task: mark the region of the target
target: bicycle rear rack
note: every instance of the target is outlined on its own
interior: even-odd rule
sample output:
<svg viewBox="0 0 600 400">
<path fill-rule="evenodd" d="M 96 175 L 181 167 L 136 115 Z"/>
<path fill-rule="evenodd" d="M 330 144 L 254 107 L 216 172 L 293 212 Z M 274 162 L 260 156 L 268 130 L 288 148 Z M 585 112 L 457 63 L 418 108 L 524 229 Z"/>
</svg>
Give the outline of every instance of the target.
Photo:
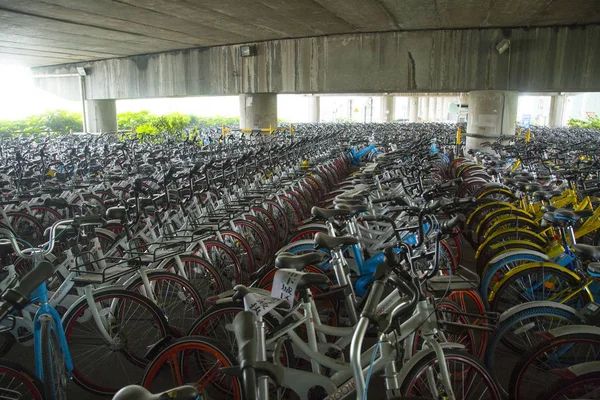
<svg viewBox="0 0 600 400">
<path fill-rule="evenodd" d="M 124 276 L 131 274 L 141 267 L 142 263 L 141 259 L 137 257 L 127 259 L 110 257 L 99 260 L 94 260 L 80 264 L 78 260 L 77 267 L 68 269 L 78 275 L 73 279 L 76 284 L 83 286 L 91 284 L 102 284 L 108 282 L 113 282 Z M 100 271 L 98 262 L 103 261 L 110 265 Z"/>
</svg>

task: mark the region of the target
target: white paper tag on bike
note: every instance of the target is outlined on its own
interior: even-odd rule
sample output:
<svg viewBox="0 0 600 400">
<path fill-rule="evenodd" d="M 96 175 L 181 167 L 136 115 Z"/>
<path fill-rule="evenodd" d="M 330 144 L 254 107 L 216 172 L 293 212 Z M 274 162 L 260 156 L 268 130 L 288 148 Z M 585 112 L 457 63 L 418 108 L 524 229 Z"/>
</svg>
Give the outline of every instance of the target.
<svg viewBox="0 0 600 400">
<path fill-rule="evenodd" d="M 250 311 L 261 317 L 278 306 L 284 302 L 280 299 L 274 298 L 270 296 L 266 296 L 258 293 L 249 293 L 244 296 L 244 300 L 245 308 Z"/>
<path fill-rule="evenodd" d="M 271 294 L 272 297 L 284 300 L 289 304 L 289 308 L 292 308 L 294 303 L 296 288 L 302 276 L 306 273 L 290 269 L 280 269 L 275 274 Z"/>
</svg>

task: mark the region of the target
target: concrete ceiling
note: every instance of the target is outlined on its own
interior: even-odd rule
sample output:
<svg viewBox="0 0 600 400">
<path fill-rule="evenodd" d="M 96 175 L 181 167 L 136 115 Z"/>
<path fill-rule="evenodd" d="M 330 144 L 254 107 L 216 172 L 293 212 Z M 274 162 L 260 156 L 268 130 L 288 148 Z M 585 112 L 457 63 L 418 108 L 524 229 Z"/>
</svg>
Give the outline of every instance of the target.
<svg viewBox="0 0 600 400">
<path fill-rule="evenodd" d="M 600 0 L 0 0 L 0 62 L 17 62 L 31 66 L 44 66 L 190 48 L 268 40 L 349 33 L 406 30 L 577 25 L 600 23 Z"/>
</svg>

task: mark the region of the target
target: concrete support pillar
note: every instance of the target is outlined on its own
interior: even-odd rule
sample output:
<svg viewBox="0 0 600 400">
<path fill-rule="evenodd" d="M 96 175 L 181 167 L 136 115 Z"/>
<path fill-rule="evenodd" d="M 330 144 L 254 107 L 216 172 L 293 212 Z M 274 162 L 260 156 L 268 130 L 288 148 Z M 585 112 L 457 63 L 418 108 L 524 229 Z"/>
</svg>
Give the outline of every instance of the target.
<svg viewBox="0 0 600 400">
<path fill-rule="evenodd" d="M 320 122 L 320 97 L 318 96 L 312 96 L 310 97 L 309 98 L 309 122 L 317 123 Z"/>
<path fill-rule="evenodd" d="M 429 117 L 429 98 L 427 97 L 420 97 L 419 100 L 421 104 L 421 118 L 423 121 L 427 121 Z"/>
<path fill-rule="evenodd" d="M 515 125 L 517 116 L 518 96 L 518 91 L 485 90 L 469 92 L 469 105 L 467 129 L 467 134 L 476 134 L 496 136 L 502 134 L 507 135 L 515 135 Z M 493 141 L 494 137 L 479 138 L 467 137 L 466 146 L 467 150 L 481 148 L 481 143 Z"/>
<path fill-rule="evenodd" d="M 429 105 L 428 109 L 429 113 L 427 121 L 434 121 L 435 119 L 435 108 L 436 110 L 435 97 L 433 96 L 429 96 L 428 99 Z"/>
<path fill-rule="evenodd" d="M 419 98 L 416 96 L 411 96 L 409 99 L 409 122 L 417 122 L 418 118 L 419 110 Z"/>
<path fill-rule="evenodd" d="M 452 100 L 450 97 L 443 97 L 442 100 L 442 108 L 441 112 L 442 118 L 443 121 L 447 121 L 448 119 L 449 108 Z"/>
<path fill-rule="evenodd" d="M 118 128 L 117 125 L 117 121 L 116 100 L 106 99 L 102 100 L 85 100 L 87 127 L 87 131 L 91 133 L 112 132 L 116 132 Z"/>
<path fill-rule="evenodd" d="M 443 97 L 436 97 L 435 100 L 435 106 L 436 104 L 435 111 L 435 119 L 436 121 L 440 121 L 444 120 L 443 115 Z"/>
<path fill-rule="evenodd" d="M 257 93 L 253 94 L 239 94 L 240 106 L 240 129 L 269 129 L 271 126 L 274 130 L 277 126 L 277 95 L 270 93 Z"/>
<path fill-rule="evenodd" d="M 559 127 L 563 126 L 564 122 L 564 115 L 565 107 L 567 100 L 566 95 L 556 95 L 551 97 L 550 111 L 549 116 L 549 126 L 555 127 Z"/>
<path fill-rule="evenodd" d="M 389 122 L 393 122 L 395 113 L 395 100 L 394 96 L 388 96 L 382 96 L 381 99 L 381 109 L 380 107 L 381 113 L 380 120 L 382 123 Z"/>
</svg>

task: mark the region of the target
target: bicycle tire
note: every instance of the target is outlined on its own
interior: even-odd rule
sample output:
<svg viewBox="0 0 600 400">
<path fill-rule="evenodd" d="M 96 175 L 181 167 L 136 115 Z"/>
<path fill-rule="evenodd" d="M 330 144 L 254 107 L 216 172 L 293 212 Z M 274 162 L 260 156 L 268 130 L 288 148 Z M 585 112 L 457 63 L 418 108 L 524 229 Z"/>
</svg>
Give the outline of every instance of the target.
<svg viewBox="0 0 600 400">
<path fill-rule="evenodd" d="M 559 336 L 543 341 L 536 346 L 528 350 L 520 359 L 512 371 L 509 383 L 509 396 L 513 399 L 524 399 L 526 394 L 530 398 L 535 398 L 534 394 L 542 394 L 531 391 L 540 388 L 546 388 L 561 378 L 551 370 L 560 366 L 561 369 L 573 365 L 585 362 L 598 360 L 600 345 L 600 335 L 579 332 Z M 583 354 L 592 355 L 591 359 L 584 360 L 576 355 Z M 586 350 L 588 345 L 594 348 L 594 352 L 589 351 L 593 349 Z M 579 344 L 583 348 L 583 352 L 579 351 Z M 533 373 L 539 377 L 532 377 Z M 533 385 L 537 381 L 540 385 Z M 572 353 L 576 353 L 574 358 Z"/>
<path fill-rule="evenodd" d="M 199 256 L 192 254 L 183 254 L 178 256 L 183 266 L 185 273 L 185 279 L 190 282 L 195 290 L 199 293 L 200 297 L 205 299 L 212 296 L 219 294 L 226 290 L 226 287 L 223 280 L 223 276 L 210 262 Z M 161 263 L 158 268 L 171 273 L 180 274 L 176 256 Z"/>
<path fill-rule="evenodd" d="M 463 390 L 458 390 L 458 393 L 463 393 L 461 399 L 465 400 L 476 399 L 502 400 L 501 394 L 492 377 L 483 366 L 474 358 L 463 351 L 454 349 L 443 349 L 450 374 L 451 383 L 453 384 L 453 390 L 457 393 L 457 389 L 454 385 L 463 379 L 461 376 L 471 378 L 471 383 L 468 388 L 479 389 L 473 394 L 467 393 Z M 421 376 L 429 371 L 434 370 L 432 375 L 435 377 L 439 376 L 438 369 L 439 360 L 434 352 L 431 352 L 413 366 L 407 373 L 403 381 L 401 388 L 401 395 L 406 396 L 414 396 L 441 397 L 429 392 L 428 384 L 418 386 L 418 381 Z M 479 390 L 480 384 L 473 385 L 473 377 L 475 374 L 479 375 L 482 383 L 487 387 Z M 461 369 L 462 373 L 457 369 L 452 368 L 455 364 L 464 366 Z M 439 388 L 443 387 L 441 383 L 437 383 L 434 387 Z M 490 393 L 486 396 L 487 390 Z"/>
<path fill-rule="evenodd" d="M 164 314 L 169 322 L 169 326 L 177 332 L 177 336 L 183 336 L 187 331 L 195 319 L 204 312 L 204 299 L 198 292 L 190 281 L 174 273 L 165 271 L 156 270 L 152 271 L 147 271 L 146 274 L 158 306 Z M 143 277 L 139 276 L 127 285 L 125 289 L 144 295 L 145 289 L 142 278 Z"/>
<path fill-rule="evenodd" d="M 538 397 L 539 400 L 592 399 L 598 399 L 600 395 L 600 371 L 594 371 L 569 379 L 563 379 L 558 381 L 549 387 L 546 392 Z"/>
<path fill-rule="evenodd" d="M 66 368 L 64 355 L 57 336 L 55 322 L 50 316 L 42 315 L 39 320 L 40 324 L 40 356 L 42 365 L 44 390 L 46 399 L 51 400 L 67 400 L 67 392 L 68 374 Z"/>
<path fill-rule="evenodd" d="M 531 301 L 544 301 L 549 300 L 563 302 L 558 298 L 552 298 L 566 291 L 567 296 L 571 294 L 572 290 L 578 290 L 583 280 L 574 273 L 563 267 L 546 262 L 533 262 L 524 264 L 510 271 L 494 287 L 489 297 L 490 310 L 496 312 L 503 312 L 516 305 Z M 593 300 L 586 290 L 581 289 L 578 295 L 573 296 L 566 304 L 578 308 Z M 528 283 L 532 287 L 527 287 Z"/>
<path fill-rule="evenodd" d="M 484 363 L 493 375 L 500 389 L 507 394 L 509 376 L 499 376 L 495 369 L 495 362 L 499 355 L 508 354 L 512 357 L 513 354 L 522 354 L 528 349 L 544 338 L 534 333 L 541 331 L 546 331 L 560 326 L 577 324 L 581 322 L 574 309 L 571 311 L 548 304 L 514 313 L 500 323 L 495 333 L 490 337 L 484 358 Z M 503 371 L 512 370 L 509 365 L 511 359 L 506 357 L 502 361 L 502 365 Z M 525 344 L 517 348 L 518 340 L 525 336 L 522 335 L 527 335 Z M 504 351 L 501 345 L 508 348 L 509 352 Z"/>
<path fill-rule="evenodd" d="M 241 384 L 237 378 L 227 376 L 218 372 L 220 368 L 230 367 L 237 364 L 234 356 L 229 352 L 208 338 L 198 336 L 181 338 L 170 343 L 158 353 L 148 366 L 141 381 L 141 385 L 152 392 L 163 392 L 180 385 L 184 382 L 193 382 L 199 393 L 203 393 L 200 398 L 209 398 L 213 400 L 227 399 L 242 400 Z M 195 373 L 187 362 L 191 357 L 196 361 L 196 365 L 202 369 L 199 373 Z M 178 373 L 174 380 L 158 377 L 161 371 L 171 375 Z M 197 365 L 203 361 L 199 358 L 210 357 L 204 366 Z M 207 381 L 199 382 L 199 376 L 201 380 L 206 377 Z M 224 387 L 224 381 L 231 387 Z M 218 375 L 222 380 L 214 378 Z M 209 389 L 215 389 L 209 394 Z M 183 376 L 184 372 L 190 375 Z M 213 371 L 213 375 L 207 374 Z"/>
<path fill-rule="evenodd" d="M 139 382 L 148 363 L 145 354 L 150 348 L 161 341 L 169 332 L 168 322 L 160 309 L 144 296 L 119 288 L 108 287 L 93 293 L 94 303 L 101 314 L 112 317 L 109 333 L 113 339 L 118 338 L 115 344 L 109 344 L 100 333 L 89 312 L 85 313 L 89 306 L 84 296 L 76 302 L 63 317 L 63 323 L 74 366 L 72 374 L 74 382 L 88 392 L 100 395 L 112 395 L 125 385 Z M 83 369 L 83 356 L 91 356 L 92 368 L 101 366 L 108 370 L 86 374 Z M 135 310 L 136 314 L 122 320 L 126 299 L 136 306 Z M 125 326 L 135 317 L 135 321 L 147 321 L 145 325 L 138 327 L 136 333 L 135 327 Z M 106 376 L 110 376 L 109 382 L 105 382 Z M 126 371 L 123 362 L 128 362 Z M 112 363 L 109 357 L 113 358 Z"/>
<path fill-rule="evenodd" d="M 23 367 L 19 364 L 6 359 L 0 359 L 0 386 L 3 391 L 7 391 L 19 395 L 18 399 L 25 400 L 47 400 L 44 396 L 44 385 L 35 375 Z"/>
</svg>

